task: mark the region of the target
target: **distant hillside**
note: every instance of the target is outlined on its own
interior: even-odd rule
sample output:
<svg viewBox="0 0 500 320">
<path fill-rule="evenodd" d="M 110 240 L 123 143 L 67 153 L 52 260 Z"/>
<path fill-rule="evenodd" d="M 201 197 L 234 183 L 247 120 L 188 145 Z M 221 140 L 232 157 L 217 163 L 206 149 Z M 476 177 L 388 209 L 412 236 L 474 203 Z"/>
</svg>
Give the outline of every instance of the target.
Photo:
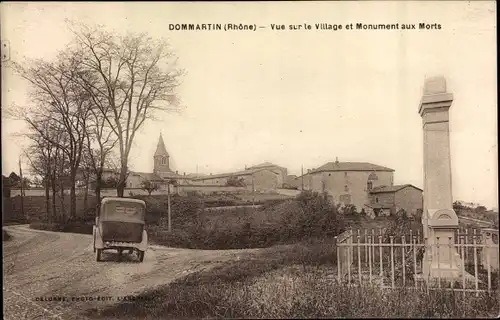
<svg viewBox="0 0 500 320">
<path fill-rule="evenodd" d="M 458 209 L 460 210 L 456 210 L 458 215 L 459 215 L 476 219 L 489 221 L 495 224 L 495 227 L 498 228 L 499 226 L 499 213 L 492 210 L 490 210 L 482 212 L 476 212 L 472 210 L 462 209 Z"/>
</svg>

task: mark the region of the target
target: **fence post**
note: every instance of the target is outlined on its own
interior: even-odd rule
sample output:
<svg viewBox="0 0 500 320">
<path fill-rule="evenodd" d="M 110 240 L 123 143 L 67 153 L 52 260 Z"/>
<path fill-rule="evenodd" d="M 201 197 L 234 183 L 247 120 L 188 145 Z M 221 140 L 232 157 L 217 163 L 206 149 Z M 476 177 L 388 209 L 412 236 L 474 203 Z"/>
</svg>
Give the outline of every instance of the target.
<svg viewBox="0 0 500 320">
<path fill-rule="evenodd" d="M 488 245 L 487 241 L 483 241 L 486 243 L 484 243 L 485 247 L 482 249 L 486 251 L 487 269 L 488 285 L 488 292 L 491 292 L 491 268 L 490 253 L 490 249 Z M 493 244 L 493 241 L 490 242 Z"/>
<path fill-rule="evenodd" d="M 361 287 L 362 280 L 361 271 L 361 260 L 360 241 L 360 237 L 358 234 L 357 241 L 357 248 L 358 266 L 358 270 L 359 286 Z"/>
<path fill-rule="evenodd" d="M 440 237 L 436 237 L 436 250 L 437 256 L 438 274 L 438 288 L 441 288 L 441 276 L 440 259 Z M 432 265 L 431 266 L 432 268 Z"/>
<path fill-rule="evenodd" d="M 467 245 L 468 243 L 468 229 L 466 226 L 465 233 L 465 244 L 464 242 L 465 246 L 465 255 L 464 264 L 467 259 L 468 261 L 467 257 L 468 259 L 468 253 L 469 249 Z"/>
<path fill-rule="evenodd" d="M 369 236 L 369 254 L 369 260 L 368 258 L 369 266 L 369 276 L 370 286 L 372 283 L 372 252 L 371 248 L 372 244 L 372 238 L 373 237 Z"/>
<path fill-rule="evenodd" d="M 403 266 L 402 266 L 403 284 L 403 288 L 405 285 L 405 270 L 405 246 L 406 242 L 405 240 L 405 236 L 403 236 L 401 237 L 402 243 L 402 262 Z"/>
<path fill-rule="evenodd" d="M 366 250 L 370 247 L 367 246 L 368 241 L 366 241 L 367 234 L 367 230 L 365 228 L 365 241 L 364 239 L 365 245 L 364 244 L 365 252 L 365 263 L 369 264 L 368 263 L 368 250 Z"/>
<path fill-rule="evenodd" d="M 334 237 L 335 241 L 337 258 L 337 266 L 338 280 L 339 285 L 341 281 L 341 269 L 342 265 L 340 251 L 341 249 L 338 244 L 338 237 L 336 236 Z"/>
<path fill-rule="evenodd" d="M 348 283 L 350 286 L 351 280 L 351 264 L 353 260 L 352 257 L 351 253 L 352 247 L 352 229 L 348 237 L 348 253 L 348 261 L 347 265 L 348 277 Z"/>
<path fill-rule="evenodd" d="M 391 284 L 392 288 L 395 288 L 395 279 L 394 262 L 394 249 L 393 236 L 390 236 L 390 242 L 391 260 Z"/>
<path fill-rule="evenodd" d="M 452 237 L 450 237 L 452 236 L 448 237 L 448 243 L 449 255 L 450 267 L 451 268 L 453 267 L 453 263 L 454 261 L 452 251 L 453 253 L 453 248 Z M 453 289 L 455 285 L 455 280 L 452 280 L 451 283 L 451 288 Z"/>
<path fill-rule="evenodd" d="M 423 240 L 424 240 L 424 255 L 422 261 L 422 274 L 423 274 L 426 279 L 425 279 L 426 287 L 426 291 L 428 294 L 429 290 L 429 284 L 431 269 L 432 257 L 432 252 L 428 251 L 433 249 L 432 248 L 428 243 L 428 238 L 425 237 Z M 426 262 L 427 258 L 430 253 L 430 263 Z M 427 266 L 424 271 L 424 265 L 428 265 Z M 427 274 L 424 275 L 425 270 Z"/>
<path fill-rule="evenodd" d="M 414 285 L 416 289 L 417 287 L 417 277 L 416 279 L 417 271 L 416 253 L 416 240 L 415 235 L 410 241 L 412 242 L 413 246 L 413 251 L 414 269 L 414 274 L 413 276 L 414 280 Z"/>
<path fill-rule="evenodd" d="M 465 292 L 466 287 L 465 274 L 465 261 L 466 260 L 462 260 L 462 277 L 463 295 L 465 299 L 466 290 Z M 464 246 L 466 244 L 461 242 L 465 242 L 463 234 L 460 238 L 460 248 L 462 259 L 463 259 L 464 255 Z"/>
<path fill-rule="evenodd" d="M 382 280 L 382 286 L 383 284 L 383 263 L 382 246 L 382 237 L 383 236 L 379 235 L 379 257 L 380 263 L 379 267 L 380 271 L 380 276 Z"/>
<path fill-rule="evenodd" d="M 474 254 L 473 252 L 474 258 L 474 270 L 476 295 L 476 297 L 479 296 L 478 287 L 478 265 L 477 248 L 476 246 L 477 242 L 476 233 L 476 229 L 474 229 L 473 242 L 473 248 Z"/>
</svg>

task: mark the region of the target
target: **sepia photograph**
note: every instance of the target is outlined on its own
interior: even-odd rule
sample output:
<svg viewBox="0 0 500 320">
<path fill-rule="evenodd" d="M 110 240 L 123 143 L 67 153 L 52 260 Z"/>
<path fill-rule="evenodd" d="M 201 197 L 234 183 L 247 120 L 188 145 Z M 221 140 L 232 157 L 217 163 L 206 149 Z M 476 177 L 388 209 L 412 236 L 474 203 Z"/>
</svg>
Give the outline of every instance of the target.
<svg viewBox="0 0 500 320">
<path fill-rule="evenodd" d="M 157 2 L 1 2 L 0 7 L 1 69 L 3 319 L 258 319 L 355 318 L 499 318 L 500 312 L 498 174 L 496 1 L 383 1 Z"/>
</svg>

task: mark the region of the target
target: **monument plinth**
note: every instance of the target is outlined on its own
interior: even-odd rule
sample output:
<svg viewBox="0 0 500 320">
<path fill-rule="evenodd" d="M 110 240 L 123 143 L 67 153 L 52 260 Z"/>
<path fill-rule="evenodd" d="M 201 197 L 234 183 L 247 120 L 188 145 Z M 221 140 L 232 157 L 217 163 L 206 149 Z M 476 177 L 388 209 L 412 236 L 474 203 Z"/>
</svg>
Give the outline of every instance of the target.
<svg viewBox="0 0 500 320">
<path fill-rule="evenodd" d="M 455 231 L 458 227 L 458 218 L 453 209 L 451 174 L 450 141 L 449 136 L 449 109 L 453 101 L 453 94 L 447 92 L 445 77 L 434 77 L 425 80 L 424 90 L 419 109 L 423 121 L 424 143 L 424 205 L 422 219 L 424 236 L 427 244 L 422 270 L 424 278 L 428 280 L 433 278 L 454 279 L 461 277 L 461 258 L 453 246 L 455 242 Z"/>
</svg>

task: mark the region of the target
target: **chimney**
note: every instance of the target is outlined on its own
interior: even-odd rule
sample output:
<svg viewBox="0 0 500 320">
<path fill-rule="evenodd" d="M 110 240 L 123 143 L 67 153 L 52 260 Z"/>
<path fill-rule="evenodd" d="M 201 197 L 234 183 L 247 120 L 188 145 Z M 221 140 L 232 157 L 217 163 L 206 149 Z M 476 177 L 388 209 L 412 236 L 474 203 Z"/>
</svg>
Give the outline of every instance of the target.
<svg viewBox="0 0 500 320">
<path fill-rule="evenodd" d="M 178 171 L 176 169 L 176 175 L 178 175 Z"/>
<path fill-rule="evenodd" d="M 307 173 L 310 173 L 311 171 L 311 169 L 307 169 Z"/>
<path fill-rule="evenodd" d="M 338 165 L 339 164 L 338 157 L 336 157 L 336 159 L 335 164 Z"/>
<path fill-rule="evenodd" d="M 186 172 L 184 172 L 184 177 L 186 174 Z"/>
<path fill-rule="evenodd" d="M 213 173 L 210 173 L 210 177 L 212 174 Z"/>
</svg>

